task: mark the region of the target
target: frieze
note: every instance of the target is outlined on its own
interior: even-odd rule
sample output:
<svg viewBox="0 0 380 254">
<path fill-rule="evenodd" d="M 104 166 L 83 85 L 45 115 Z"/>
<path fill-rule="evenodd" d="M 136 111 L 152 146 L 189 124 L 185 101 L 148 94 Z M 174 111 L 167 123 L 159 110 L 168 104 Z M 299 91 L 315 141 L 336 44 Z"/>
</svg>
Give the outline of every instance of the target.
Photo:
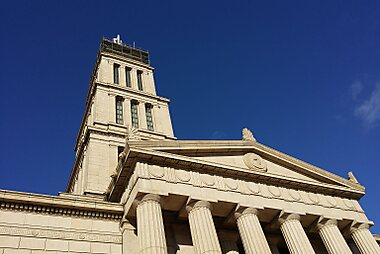
<svg viewBox="0 0 380 254">
<path fill-rule="evenodd" d="M 14 202 L 0 201 L 0 209 L 11 210 L 17 210 L 29 212 L 49 214 L 58 214 L 63 216 L 86 217 L 90 217 L 99 219 L 114 220 L 121 220 L 122 214 L 111 213 L 107 212 L 92 210 L 82 210 L 70 208 L 47 206 L 31 204 L 15 203 Z"/>
<path fill-rule="evenodd" d="M 29 236 L 41 238 L 47 238 L 62 239 L 84 241 L 91 241 L 111 243 L 122 243 L 122 238 L 121 236 L 102 233 L 87 232 L 81 231 L 83 232 L 62 230 L 46 229 L 34 228 L 18 227 L 12 226 L 12 227 L 4 225 L 0 225 L 0 235 L 25 236 Z"/>
<path fill-rule="evenodd" d="M 267 198 L 284 200 L 286 201 L 302 203 L 310 205 L 316 205 L 329 208 L 335 208 L 343 210 L 352 211 L 363 213 L 363 211 L 356 201 L 344 198 L 329 196 L 322 194 L 303 191 L 304 190 L 289 189 L 272 185 L 244 181 L 239 179 L 227 178 L 215 175 L 203 174 L 196 172 L 170 168 L 171 167 L 162 167 L 159 170 L 157 165 L 153 166 L 143 163 L 138 162 L 136 165 L 136 170 L 134 174 L 134 179 L 129 181 L 135 182 L 137 178 L 154 179 L 159 179 L 164 180 L 167 182 L 173 182 L 173 178 L 175 177 L 175 182 L 191 185 L 197 187 L 209 188 L 224 191 L 235 192 L 247 195 L 252 195 L 261 196 Z M 135 184 L 130 182 L 127 189 L 133 186 Z"/>
</svg>

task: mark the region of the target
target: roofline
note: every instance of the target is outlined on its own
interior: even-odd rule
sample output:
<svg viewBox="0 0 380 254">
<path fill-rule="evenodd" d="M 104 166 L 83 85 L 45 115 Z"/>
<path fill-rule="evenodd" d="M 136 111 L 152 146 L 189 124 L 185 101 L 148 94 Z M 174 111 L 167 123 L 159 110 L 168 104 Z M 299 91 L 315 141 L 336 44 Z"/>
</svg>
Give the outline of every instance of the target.
<svg viewBox="0 0 380 254">
<path fill-rule="evenodd" d="M 313 192 L 318 190 L 328 194 L 359 199 L 364 195 L 364 191 L 354 188 L 342 186 L 336 186 L 332 184 L 322 183 L 314 183 L 298 179 L 270 174 L 264 172 L 254 171 L 233 166 L 191 158 L 186 156 L 142 148 L 127 146 L 124 152 L 126 155 L 125 160 L 119 163 L 116 170 L 117 174 L 110 184 L 108 189 L 109 201 L 118 201 L 120 193 L 115 193 L 115 189 L 118 190 L 125 189 L 125 186 L 133 170 L 131 170 L 137 161 L 146 162 L 154 162 L 159 165 L 178 167 L 178 164 L 173 163 L 179 161 L 188 168 L 197 171 L 201 171 L 205 173 L 214 173 L 221 170 L 224 171 L 223 175 L 230 175 L 236 178 L 247 179 L 253 179 L 258 182 L 263 182 L 279 186 L 290 187 L 296 189 L 301 189 Z"/>
</svg>

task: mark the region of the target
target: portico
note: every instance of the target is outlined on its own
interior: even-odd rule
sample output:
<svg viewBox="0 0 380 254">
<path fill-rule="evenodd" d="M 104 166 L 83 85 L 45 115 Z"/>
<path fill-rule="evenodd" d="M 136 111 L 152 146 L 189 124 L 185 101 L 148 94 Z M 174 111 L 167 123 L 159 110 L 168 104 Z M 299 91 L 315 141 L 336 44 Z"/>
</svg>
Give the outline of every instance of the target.
<svg viewBox="0 0 380 254">
<path fill-rule="evenodd" d="M 149 222 L 153 225 L 163 225 L 167 228 L 179 223 L 188 230 L 194 253 L 317 253 L 379 253 L 378 245 L 368 229 L 371 224 L 357 201 L 362 192 L 361 186 L 344 179 L 323 179 L 327 174 L 314 178 L 309 174 L 310 180 L 297 178 L 290 179 L 272 172 L 273 165 L 270 150 L 265 150 L 264 146 L 255 142 L 237 141 L 230 145 L 230 153 L 234 154 L 234 163 L 240 157 L 246 167 L 240 168 L 227 163 L 229 158 L 205 158 L 204 154 L 213 149 L 213 154 L 224 153 L 223 142 L 200 145 L 191 147 L 189 143 L 174 141 L 167 143 L 168 147 L 161 140 L 161 151 L 154 151 L 155 142 L 146 142 L 145 146 L 135 146 L 132 140 L 124 152 L 126 156 L 116 169 L 117 175 L 109 188 L 109 200 L 119 200 L 124 206 L 124 217 L 137 225 L 137 236 L 140 243 L 150 241 L 149 246 L 161 246 L 156 239 L 164 239 L 167 234 L 162 230 L 157 230 L 155 238 L 149 238 L 154 232 L 145 232 L 154 229 L 139 226 L 139 208 L 146 197 L 153 195 L 161 201 L 150 207 L 152 214 L 158 214 L 157 209 L 159 203 L 163 215 L 170 213 L 174 219 L 168 222 L 161 216 L 150 217 L 161 221 Z M 277 165 L 284 167 L 286 161 L 293 164 L 292 171 L 301 172 L 296 167 L 305 166 L 294 161 L 289 161 L 285 154 L 280 158 L 277 153 Z M 355 243 L 354 247 L 348 247 L 352 239 Z M 226 238 L 226 231 L 235 237 Z M 193 153 L 191 157 L 185 157 L 184 153 Z M 254 169 L 255 165 L 260 165 L 259 170 Z M 254 158 L 251 162 L 247 157 Z"/>
</svg>

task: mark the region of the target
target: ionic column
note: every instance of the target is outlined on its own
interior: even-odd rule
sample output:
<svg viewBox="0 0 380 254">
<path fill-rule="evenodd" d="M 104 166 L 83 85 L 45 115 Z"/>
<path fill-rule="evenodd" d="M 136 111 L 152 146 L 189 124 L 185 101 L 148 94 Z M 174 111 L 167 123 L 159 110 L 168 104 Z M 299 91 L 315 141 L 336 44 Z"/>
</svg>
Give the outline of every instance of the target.
<svg viewBox="0 0 380 254">
<path fill-rule="evenodd" d="M 247 254 L 271 254 L 271 252 L 258 218 L 257 216 L 258 210 L 254 208 L 247 208 L 241 213 L 234 213 L 237 220 L 237 224 L 241 238 L 243 243 L 244 249 Z"/>
<path fill-rule="evenodd" d="M 191 206 L 187 206 L 188 215 L 191 234 L 192 239 L 196 254 L 221 254 L 221 248 L 218 239 L 212 216 L 211 211 L 211 204 L 206 201 L 199 201 Z"/>
<path fill-rule="evenodd" d="M 369 225 L 367 224 L 361 224 L 360 226 L 351 228 L 350 232 L 353 239 L 360 252 L 363 254 L 380 254 L 380 248 L 373 236 L 369 230 Z"/>
<path fill-rule="evenodd" d="M 332 219 L 331 219 L 321 223 L 319 223 L 317 227 L 318 227 L 318 231 L 325 246 L 329 254 L 338 254 L 343 253 L 352 254 L 352 253 L 346 241 L 340 231 L 337 225 L 338 225 L 336 220 Z"/>
<path fill-rule="evenodd" d="M 239 254 L 239 252 L 237 244 L 238 235 L 236 232 L 236 234 L 232 232 L 226 231 L 218 231 L 218 234 L 221 246 L 222 252 L 224 254 Z"/>
<path fill-rule="evenodd" d="M 136 210 L 137 216 L 137 229 L 140 251 L 139 249 L 139 253 L 144 254 L 167 254 L 167 249 L 164 228 L 161 208 L 160 201 L 160 196 L 153 194 L 146 194 L 143 198 L 139 203 Z"/>
<path fill-rule="evenodd" d="M 288 248 L 291 254 L 315 254 L 311 244 L 303 228 L 300 221 L 300 216 L 297 214 L 287 214 L 287 215 L 280 217 L 279 221 L 281 225 L 280 228 L 283 235 Z"/>
</svg>

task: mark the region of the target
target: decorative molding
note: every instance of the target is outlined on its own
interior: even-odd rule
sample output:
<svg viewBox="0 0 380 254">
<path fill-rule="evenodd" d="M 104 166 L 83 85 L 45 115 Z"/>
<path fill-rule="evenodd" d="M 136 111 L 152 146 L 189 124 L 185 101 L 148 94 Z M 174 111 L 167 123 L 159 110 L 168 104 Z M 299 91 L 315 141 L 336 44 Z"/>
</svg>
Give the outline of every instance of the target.
<svg viewBox="0 0 380 254">
<path fill-rule="evenodd" d="M 130 180 L 124 197 L 125 201 L 136 182 L 138 178 L 151 179 L 157 179 L 173 183 L 180 183 L 197 187 L 216 189 L 222 191 L 234 192 L 246 195 L 253 195 L 271 199 L 275 199 L 306 204 L 319 206 L 329 208 L 334 208 L 349 211 L 364 213 L 364 212 L 355 200 L 304 191 L 303 190 L 289 189 L 272 185 L 268 185 L 260 183 L 249 182 L 237 179 L 221 177 L 216 175 L 202 174 L 197 172 L 181 170 L 168 167 L 162 167 L 155 165 L 149 165 L 145 163 L 137 162 L 136 165 L 135 171 Z"/>
<path fill-rule="evenodd" d="M 57 214 L 63 216 L 82 217 L 86 217 L 98 219 L 115 220 L 120 220 L 122 217 L 122 213 L 115 213 L 104 211 L 91 210 L 89 209 L 87 210 L 74 208 L 54 206 L 50 205 L 42 205 L 27 203 L 10 202 L 6 201 L 0 201 L 0 210 L 17 210 L 25 212 L 41 213 L 46 214 Z"/>
<path fill-rule="evenodd" d="M 91 241 L 122 244 L 122 237 L 114 234 L 98 233 L 82 231 L 81 232 L 75 231 L 64 230 L 48 229 L 35 228 L 23 227 L 0 225 L 0 235 L 25 236 L 35 237 L 40 238 L 47 238 L 62 239 L 84 241 Z"/>
</svg>

